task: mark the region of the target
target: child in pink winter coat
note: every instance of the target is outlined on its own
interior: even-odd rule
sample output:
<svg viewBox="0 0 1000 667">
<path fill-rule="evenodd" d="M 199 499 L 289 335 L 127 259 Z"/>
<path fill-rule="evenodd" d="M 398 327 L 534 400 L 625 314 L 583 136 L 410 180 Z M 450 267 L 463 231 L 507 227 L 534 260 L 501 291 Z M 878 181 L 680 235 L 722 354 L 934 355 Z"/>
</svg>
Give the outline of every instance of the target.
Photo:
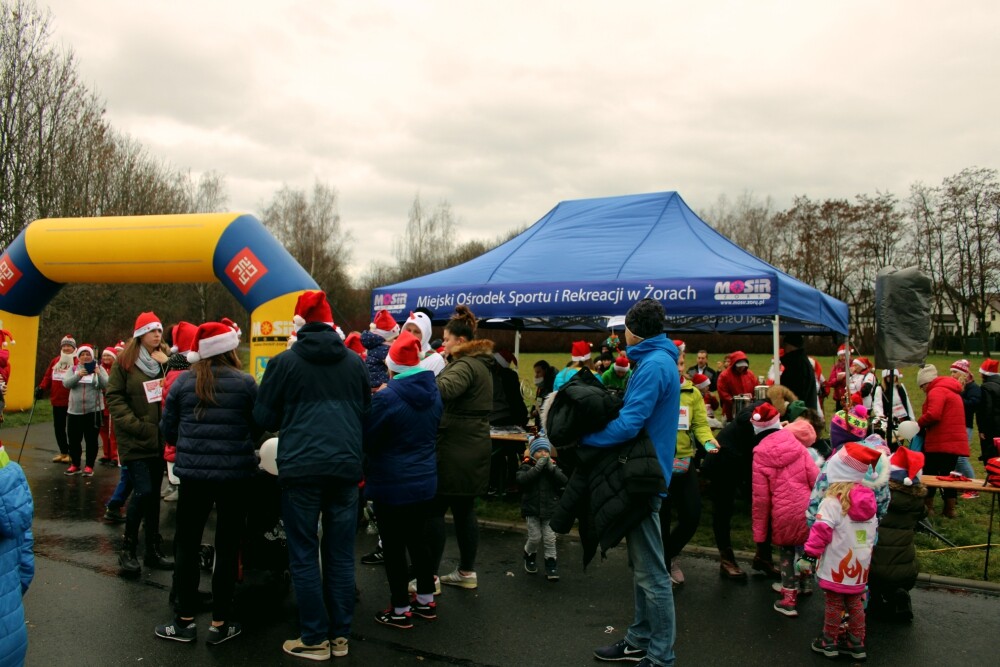
<svg viewBox="0 0 1000 667">
<path fill-rule="evenodd" d="M 753 452 L 752 479 L 752 524 L 754 540 L 759 543 L 768 540 L 778 546 L 780 551 L 782 598 L 774 604 L 774 610 L 788 616 L 797 616 L 796 603 L 801 583 L 795 570 L 796 548 L 805 544 L 808 534 L 806 518 L 811 492 L 819 471 L 809 453 L 792 432 L 781 428 L 779 412 L 771 405 L 766 403 L 756 407 L 751 418 L 751 424 L 757 433 L 772 431 L 762 439 Z"/>
</svg>

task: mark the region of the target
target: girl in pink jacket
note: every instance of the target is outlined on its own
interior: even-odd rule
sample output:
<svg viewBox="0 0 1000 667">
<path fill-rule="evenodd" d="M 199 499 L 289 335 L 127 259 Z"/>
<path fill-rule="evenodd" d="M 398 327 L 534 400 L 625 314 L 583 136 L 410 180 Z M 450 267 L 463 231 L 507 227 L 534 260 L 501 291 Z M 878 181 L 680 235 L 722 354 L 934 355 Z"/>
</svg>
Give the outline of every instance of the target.
<svg viewBox="0 0 1000 667">
<path fill-rule="evenodd" d="M 805 554 L 798 562 L 798 569 L 804 573 L 815 571 L 826 597 L 823 634 L 812 643 L 812 650 L 828 657 L 847 655 L 857 660 L 866 659 L 864 597 L 878 525 L 874 492 L 861 483 L 869 469 L 877 466 L 881 452 L 858 443 L 848 443 L 827 461 L 825 471 L 830 485 L 820 506 L 804 549 Z M 847 616 L 847 635 L 839 642 L 840 628 L 845 612 Z"/>
<path fill-rule="evenodd" d="M 785 616 L 797 616 L 796 604 L 799 588 L 803 584 L 795 570 L 796 548 L 804 544 L 808 535 L 806 516 L 812 488 L 820 472 L 808 451 L 790 431 L 781 429 L 779 412 L 771 405 L 766 403 L 756 407 L 751 418 L 751 424 L 756 432 L 773 431 L 761 440 L 753 452 L 752 481 L 752 524 L 754 540 L 759 543 L 769 541 L 779 547 L 782 598 L 774 604 L 774 609 Z"/>
</svg>

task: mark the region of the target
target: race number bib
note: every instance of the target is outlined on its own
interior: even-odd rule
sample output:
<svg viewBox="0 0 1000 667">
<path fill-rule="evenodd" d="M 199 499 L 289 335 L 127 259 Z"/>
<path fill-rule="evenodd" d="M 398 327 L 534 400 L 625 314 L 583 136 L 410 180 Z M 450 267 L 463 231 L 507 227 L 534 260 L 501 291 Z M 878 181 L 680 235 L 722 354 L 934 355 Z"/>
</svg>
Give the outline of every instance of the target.
<svg viewBox="0 0 1000 667">
<path fill-rule="evenodd" d="M 690 428 L 690 409 L 686 406 L 681 406 L 679 415 L 678 428 L 679 431 L 688 431 Z"/>
<path fill-rule="evenodd" d="M 905 407 L 901 404 L 894 404 L 892 412 L 893 416 L 901 420 L 904 420 L 908 418 L 908 415 Z"/>
<path fill-rule="evenodd" d="M 66 370 L 59 370 L 53 369 L 52 374 L 52 380 L 55 381 L 61 382 L 65 379 L 66 375 Z"/>
<path fill-rule="evenodd" d="M 78 384 L 93 384 L 95 375 L 91 374 L 92 375 L 86 375 L 81 377 Z"/>
<path fill-rule="evenodd" d="M 157 379 L 143 382 L 143 387 L 145 391 L 147 402 L 152 403 L 160 402 L 162 399 L 163 388 L 161 379 Z"/>
</svg>

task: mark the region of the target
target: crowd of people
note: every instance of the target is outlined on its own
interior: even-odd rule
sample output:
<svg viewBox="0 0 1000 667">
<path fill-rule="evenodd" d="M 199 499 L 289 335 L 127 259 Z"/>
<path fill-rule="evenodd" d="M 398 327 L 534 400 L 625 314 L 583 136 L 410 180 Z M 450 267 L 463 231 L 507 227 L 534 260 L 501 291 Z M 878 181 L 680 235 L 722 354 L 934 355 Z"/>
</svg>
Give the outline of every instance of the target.
<svg viewBox="0 0 1000 667">
<path fill-rule="evenodd" d="M 230 320 L 164 327 L 152 311 L 139 314 L 129 341 L 99 349 L 64 335 L 35 392 L 52 402 L 59 461 L 68 477 L 93 475 L 97 463 L 119 468 L 120 483 L 106 503 L 105 520 L 125 525 L 118 561 L 123 575 L 136 576 L 143 567 L 173 570 L 174 618 L 153 630 L 162 639 L 189 643 L 198 637 L 200 550 L 206 523 L 215 509 L 215 561 L 207 642 L 215 645 L 242 634 L 233 604 L 249 498 L 260 475 L 257 448 L 268 435 L 278 434 L 277 484 L 301 634 L 281 647 L 290 655 L 317 661 L 347 655 L 356 597 L 354 538 L 365 503 L 370 502 L 379 532 L 379 549 L 361 562 L 385 565 L 389 604 L 373 620 L 404 631 L 437 617 L 440 586 L 477 590 L 478 524 L 474 502 L 495 484 L 496 454 L 489 428 L 534 423 L 523 453 L 500 464 L 517 481 L 527 533 L 522 556 L 524 571 L 559 581 L 557 538 L 578 520 L 586 559 L 626 538 L 636 603 L 635 618 L 620 641 L 593 651 L 596 659 L 665 666 L 674 664 L 673 587 L 685 585 L 681 554 L 699 526 L 707 486 L 722 578 L 748 580 L 734 553 L 730 527 L 740 496 L 749 502 L 756 552 L 750 567 L 774 582 L 776 613 L 795 617 L 801 597 L 821 588 L 827 601 L 823 630 L 811 648 L 822 655 L 865 658 L 865 595 L 870 609 L 901 619 L 913 618 L 908 595 L 917 574 L 913 534 L 917 522 L 934 510 L 934 489 L 920 484 L 920 474 L 972 477 L 970 439 L 977 419 L 981 459 L 997 457 L 995 438 L 1000 438 L 1000 371 L 995 360 L 984 360 L 977 385 L 968 360 L 958 360 L 939 378 L 935 366 L 920 367 L 916 383 L 927 395 L 918 416 L 895 369 L 881 370 L 843 345 L 828 379 L 798 333 L 784 335 L 778 372 L 753 373 L 746 353 L 734 350 L 713 367 L 705 349 L 687 366 L 684 342 L 666 337 L 662 305 L 649 299 L 634 304 L 625 319 L 624 341 L 612 333 L 595 353 L 588 341 L 574 341 L 566 366 L 535 362 L 536 402 L 525 406 L 513 356 L 478 335 L 477 320 L 468 307 L 457 307 L 438 341 L 432 339 L 432 312 L 414 311 L 401 323 L 380 310 L 367 331 L 345 334 L 336 327 L 324 293 L 304 292 L 296 304 L 288 350 L 268 360 L 260 385 L 240 368 L 240 328 Z M 170 540 L 160 534 L 161 495 L 176 494 L 176 531 Z M 450 511 L 460 559 L 450 571 L 441 572 Z M 12 557 L 21 559 L 21 590 L 31 582 L 23 554 L 30 553 L 30 521 Z M 0 450 L 0 483 L 19 484 L 19 478 Z M 956 517 L 957 493 L 944 490 L 942 515 Z M 909 420 L 919 432 L 912 440 L 888 435 Z M 834 400 L 828 435 L 822 407 L 826 399 Z"/>
</svg>

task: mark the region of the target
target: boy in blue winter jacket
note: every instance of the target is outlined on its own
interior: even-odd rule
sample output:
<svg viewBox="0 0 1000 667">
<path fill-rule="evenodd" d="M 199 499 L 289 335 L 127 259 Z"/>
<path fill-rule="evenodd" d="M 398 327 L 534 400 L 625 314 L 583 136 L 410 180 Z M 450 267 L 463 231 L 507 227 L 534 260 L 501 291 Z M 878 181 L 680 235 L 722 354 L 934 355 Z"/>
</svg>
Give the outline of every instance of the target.
<svg viewBox="0 0 1000 667">
<path fill-rule="evenodd" d="M 427 528 L 437 487 L 436 442 L 443 404 L 433 371 L 420 367 L 421 340 L 408 331 L 404 331 L 391 346 L 385 359 L 390 381 L 372 397 L 372 405 L 364 423 L 365 493 L 373 502 L 378 522 L 385 568 L 390 591 L 390 606 L 375 615 L 376 622 L 402 629 L 413 628 L 413 616 L 429 620 L 436 619 L 434 568 Z M 408 591 L 409 571 L 407 553 L 412 557 L 416 591 L 412 600 Z"/>
<path fill-rule="evenodd" d="M 28 640 L 22 598 L 27 591 L 34 574 L 33 539 L 31 529 L 33 514 L 33 501 L 29 487 L 21 467 L 10 460 L 4 448 L 0 445 L 0 665 L 19 665 L 24 663 Z"/>
</svg>

